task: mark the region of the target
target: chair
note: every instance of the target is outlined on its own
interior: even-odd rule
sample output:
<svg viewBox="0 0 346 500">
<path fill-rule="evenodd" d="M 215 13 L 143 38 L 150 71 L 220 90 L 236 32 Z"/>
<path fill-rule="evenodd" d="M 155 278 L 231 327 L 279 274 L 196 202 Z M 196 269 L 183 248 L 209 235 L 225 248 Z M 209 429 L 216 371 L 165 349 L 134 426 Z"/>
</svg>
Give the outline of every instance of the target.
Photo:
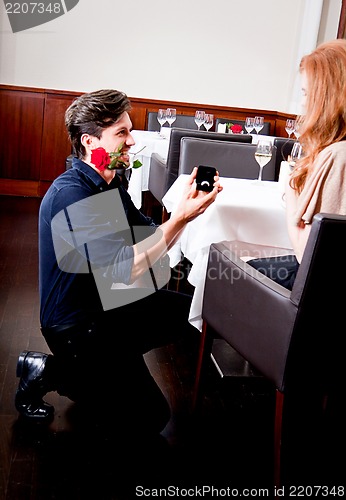
<svg viewBox="0 0 346 500">
<path fill-rule="evenodd" d="M 289 155 L 290 155 L 293 145 L 296 141 L 294 139 L 279 137 L 275 137 L 274 139 L 274 143 L 273 143 L 276 147 L 277 148 L 277 152 L 275 168 L 275 180 L 278 180 L 280 171 L 280 166 L 282 161 L 287 161 Z"/>
<path fill-rule="evenodd" d="M 177 114 L 176 119 L 174 123 L 174 127 L 189 129 L 193 129 L 197 130 L 197 126 L 194 120 L 194 116 L 188 115 Z M 157 112 L 149 112 L 148 114 L 147 131 L 160 131 L 160 125 L 157 120 Z M 163 125 L 166 126 L 166 124 Z"/>
<path fill-rule="evenodd" d="M 65 170 L 67 170 L 71 168 L 72 168 L 72 164 L 73 158 L 77 157 L 76 156 L 75 154 L 71 154 L 67 156 L 65 162 Z"/>
<path fill-rule="evenodd" d="M 218 129 L 218 125 L 221 124 L 230 123 L 243 125 L 242 126 L 245 133 L 245 127 L 244 129 L 245 121 L 246 120 L 238 120 L 230 118 L 217 118 L 215 121 L 215 128 L 216 132 Z M 270 130 L 271 126 L 270 122 L 264 122 L 264 126 L 262 130 L 258 133 L 261 135 L 270 135 Z M 255 133 L 255 131 L 254 131 L 250 133 Z"/>
<path fill-rule="evenodd" d="M 178 128 L 173 127 L 171 131 L 169 147 L 166 161 L 158 153 L 153 153 L 151 158 L 148 185 L 148 189 L 157 201 L 163 206 L 162 199 L 165 194 L 177 178 L 179 169 L 180 143 L 182 137 L 192 137 L 203 138 L 213 140 L 250 143 L 252 142 L 252 136 L 245 134 L 227 134 Z"/>
<path fill-rule="evenodd" d="M 259 168 L 254 156 L 256 148 L 255 144 L 222 141 L 188 137 L 183 137 L 181 140 L 179 166 L 179 170 L 178 174 L 183 174 L 190 173 L 194 166 L 203 165 L 214 166 L 222 177 L 230 177 L 250 179 L 254 179 L 258 178 Z M 276 148 L 274 147 L 271 161 L 265 167 L 263 171 L 263 180 L 273 181 L 275 177 Z"/>
<path fill-rule="evenodd" d="M 73 157 L 74 158 L 78 157 L 78 156 L 76 152 L 74 147 L 72 145 L 71 147 L 71 154 L 66 157 L 65 164 L 65 170 L 72 168 Z"/>
<path fill-rule="evenodd" d="M 340 292 L 340 284 L 344 285 L 346 278 L 346 267 L 336 259 L 336 254 L 343 255 L 346 245 L 346 216 L 327 214 L 318 214 L 314 217 L 307 245 L 291 292 L 269 279 L 238 257 L 237 242 L 223 242 L 212 244 L 209 253 L 202 312 L 203 324 L 193 403 L 198 402 L 205 359 L 209 355 L 214 335 L 223 339 L 257 370 L 272 383 L 275 391 L 274 454 L 274 482 L 278 487 L 285 479 L 301 481 L 300 472 L 305 473 L 311 464 L 313 469 L 318 462 L 323 433 L 323 426 L 332 398 L 339 394 L 343 399 L 344 375 L 344 350 L 342 346 L 344 318 L 344 294 Z M 330 449 L 326 460 L 331 461 Z M 304 479 L 313 484 L 310 477 Z M 329 415 L 336 415 L 335 409 Z M 216 269 L 219 278 L 215 279 Z"/>
</svg>

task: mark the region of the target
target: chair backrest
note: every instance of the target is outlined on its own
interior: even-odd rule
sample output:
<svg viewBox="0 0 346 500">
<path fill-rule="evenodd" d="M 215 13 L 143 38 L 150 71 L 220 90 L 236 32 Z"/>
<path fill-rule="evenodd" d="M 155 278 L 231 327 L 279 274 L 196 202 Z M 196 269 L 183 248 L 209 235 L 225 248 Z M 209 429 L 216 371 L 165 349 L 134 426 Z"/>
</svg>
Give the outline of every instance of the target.
<svg viewBox="0 0 346 500">
<path fill-rule="evenodd" d="M 212 244 L 209 254 L 205 285 L 202 316 L 212 328 L 257 369 L 273 382 L 281 392 L 297 384 L 306 387 L 319 384 L 327 384 L 343 365 L 341 358 L 344 351 L 341 345 L 343 341 L 344 305 L 344 295 L 340 290 L 340 284 L 344 285 L 346 278 L 346 268 L 336 256 L 343 255 L 346 249 L 346 216 L 326 214 L 317 214 L 314 218 L 307 244 L 292 291 L 287 290 L 235 257 L 229 247 L 223 245 L 230 242 Z M 219 279 L 215 280 L 215 270 L 219 270 Z"/>
<path fill-rule="evenodd" d="M 166 163 L 167 169 L 165 192 L 169 189 L 176 179 L 178 177 L 181 141 L 182 137 L 189 137 L 202 138 L 212 140 L 251 143 L 252 141 L 252 136 L 245 134 L 228 134 L 195 130 L 183 129 L 173 127 L 170 136 L 170 140 Z"/>
<path fill-rule="evenodd" d="M 75 159 L 76 155 L 72 154 L 70 154 L 70 155 L 66 157 L 65 164 L 65 170 L 67 170 L 71 168 L 72 168 L 72 161 L 74 157 Z"/>
<path fill-rule="evenodd" d="M 220 176 L 227 177 L 254 179 L 258 178 L 259 168 L 254 156 L 256 148 L 255 144 L 204 139 L 199 138 L 183 137 L 181 140 L 181 144 L 179 166 L 179 174 L 191 173 L 193 166 L 204 165 L 214 166 L 219 172 Z M 273 148 L 273 155 L 271 161 L 267 164 L 263 170 L 263 180 L 273 181 L 275 178 L 275 166 L 276 148 Z"/>
<path fill-rule="evenodd" d="M 274 140 L 274 145 L 276 146 L 277 150 L 275 170 L 275 175 L 276 179 L 274 180 L 278 180 L 280 171 L 280 166 L 282 161 L 287 161 L 289 155 L 290 155 L 293 145 L 296 141 L 294 139 L 279 137 L 275 137 Z"/>
<path fill-rule="evenodd" d="M 193 129 L 197 130 L 197 126 L 194 120 L 194 116 L 188 115 L 177 114 L 176 119 L 173 125 L 176 127 L 188 129 Z M 157 112 L 149 112 L 148 114 L 147 131 L 160 131 L 161 127 L 157 120 Z M 167 122 L 164 126 L 168 126 Z"/>
<path fill-rule="evenodd" d="M 218 128 L 218 124 L 221 124 L 230 123 L 243 125 L 242 126 L 245 133 L 245 127 L 244 129 L 245 121 L 246 120 L 240 120 L 229 118 L 217 118 L 215 121 L 215 129 L 217 132 Z M 270 130 L 271 126 L 270 122 L 264 122 L 264 126 L 262 130 L 258 134 L 265 135 L 270 135 Z M 255 134 L 255 131 L 250 132 Z"/>
<path fill-rule="evenodd" d="M 344 294 L 340 289 L 344 285 L 346 278 L 346 268 L 338 257 L 344 255 L 346 251 L 346 216 L 340 215 L 320 213 L 315 215 L 306 247 L 291 293 L 291 301 L 298 306 L 297 317 L 290 345 L 286 375 L 293 383 L 297 373 L 302 381 L 301 373 L 305 375 L 305 383 L 309 384 L 312 377 L 327 385 L 329 381 L 335 379 L 336 373 L 344 363 L 342 343 L 343 339 L 342 330 L 344 322 L 344 309 L 345 305 Z"/>
</svg>

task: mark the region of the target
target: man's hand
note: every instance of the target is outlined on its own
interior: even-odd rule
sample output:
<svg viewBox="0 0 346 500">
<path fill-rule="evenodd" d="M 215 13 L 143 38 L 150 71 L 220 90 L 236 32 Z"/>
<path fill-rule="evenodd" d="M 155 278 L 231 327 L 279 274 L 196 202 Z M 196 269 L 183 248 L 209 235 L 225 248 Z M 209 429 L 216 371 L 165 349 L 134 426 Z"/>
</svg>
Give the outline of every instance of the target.
<svg viewBox="0 0 346 500">
<path fill-rule="evenodd" d="M 194 168 L 187 181 L 181 198 L 176 210 L 174 212 L 174 216 L 183 218 L 186 223 L 194 219 L 204 212 L 215 200 L 219 192 L 221 192 L 223 188 L 220 183 L 218 172 L 214 179 L 214 185 L 213 189 L 210 193 L 196 189 L 196 183 L 197 167 Z"/>
</svg>

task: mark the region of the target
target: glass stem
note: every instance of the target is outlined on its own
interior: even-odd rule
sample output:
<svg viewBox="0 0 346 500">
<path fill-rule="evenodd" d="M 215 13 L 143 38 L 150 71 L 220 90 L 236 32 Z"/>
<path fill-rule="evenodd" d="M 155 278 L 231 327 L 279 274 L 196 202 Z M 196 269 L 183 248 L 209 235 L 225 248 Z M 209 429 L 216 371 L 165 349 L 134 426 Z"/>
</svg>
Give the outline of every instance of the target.
<svg viewBox="0 0 346 500">
<path fill-rule="evenodd" d="M 263 167 L 260 166 L 259 174 L 258 179 L 258 181 L 262 181 L 262 173 Z"/>
</svg>

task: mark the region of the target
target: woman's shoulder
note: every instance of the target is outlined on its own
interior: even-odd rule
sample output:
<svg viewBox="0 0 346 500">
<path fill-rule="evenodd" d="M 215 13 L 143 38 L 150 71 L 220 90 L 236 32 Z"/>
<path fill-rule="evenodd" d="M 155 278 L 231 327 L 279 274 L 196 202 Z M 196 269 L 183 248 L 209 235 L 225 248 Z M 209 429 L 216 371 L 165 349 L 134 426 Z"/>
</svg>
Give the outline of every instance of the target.
<svg viewBox="0 0 346 500">
<path fill-rule="evenodd" d="M 345 154 L 346 150 L 346 140 L 342 140 L 331 144 L 322 150 L 320 153 L 321 156 L 328 155 L 332 154 L 333 155 Z"/>
<path fill-rule="evenodd" d="M 346 140 L 331 144 L 323 149 L 317 156 L 314 164 L 320 167 L 324 165 L 326 166 L 329 165 L 329 166 L 337 164 L 344 165 L 346 164 Z"/>
</svg>

